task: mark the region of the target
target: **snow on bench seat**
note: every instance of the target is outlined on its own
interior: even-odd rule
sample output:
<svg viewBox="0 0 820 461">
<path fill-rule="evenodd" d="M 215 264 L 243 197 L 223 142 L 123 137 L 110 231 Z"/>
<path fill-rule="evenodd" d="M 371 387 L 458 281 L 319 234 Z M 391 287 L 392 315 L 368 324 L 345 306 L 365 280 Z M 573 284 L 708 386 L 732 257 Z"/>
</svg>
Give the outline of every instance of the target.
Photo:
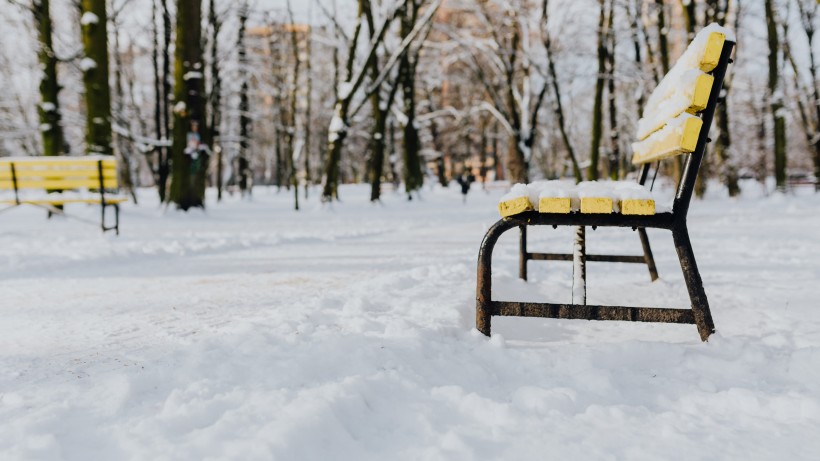
<svg viewBox="0 0 820 461">
<path fill-rule="evenodd" d="M 517 184 L 499 200 L 499 211 L 502 217 L 508 217 L 527 211 L 537 211 L 541 213 L 566 214 L 570 213 L 601 214 L 620 213 L 626 215 L 652 215 L 656 213 L 656 205 L 650 191 L 644 187 L 631 181 L 583 182 L 577 185 L 563 180 L 535 182 L 527 185 Z"/>
<path fill-rule="evenodd" d="M 530 200 L 527 185 L 523 184 L 517 184 L 512 187 L 510 191 L 501 198 L 499 204 L 499 212 L 502 217 L 506 217 L 518 214 L 527 211 L 532 211 L 534 208 Z"/>
</svg>

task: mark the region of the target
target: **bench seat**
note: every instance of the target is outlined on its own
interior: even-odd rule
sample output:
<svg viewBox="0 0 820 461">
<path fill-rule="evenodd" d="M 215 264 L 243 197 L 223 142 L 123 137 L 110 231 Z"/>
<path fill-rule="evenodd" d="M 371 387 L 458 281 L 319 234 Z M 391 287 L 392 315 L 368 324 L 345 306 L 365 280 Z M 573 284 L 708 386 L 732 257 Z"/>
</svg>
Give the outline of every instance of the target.
<svg viewBox="0 0 820 461">
<path fill-rule="evenodd" d="M 631 163 L 640 167 L 637 183 L 593 182 L 575 184 L 557 181 L 515 185 L 497 206 L 502 218 L 487 231 L 479 251 L 476 290 L 476 329 L 489 337 L 493 316 L 517 316 L 550 318 L 696 324 L 701 340 L 705 341 L 716 330 L 690 240 L 686 217 L 708 140 L 708 135 L 720 98 L 720 94 L 735 42 L 734 33 L 713 23 L 699 33 L 649 97 L 638 125 Z M 677 308 L 588 305 L 586 297 L 586 262 L 642 263 L 646 265 L 653 281 L 659 278 L 647 234 L 649 228 L 670 230 L 689 296 L 691 308 Z M 527 262 L 532 261 L 573 261 L 572 304 L 563 304 L 494 300 L 492 290 L 492 255 L 494 247 L 503 233 L 514 228 L 519 228 L 519 278 L 527 281 Z M 644 255 L 586 254 L 586 227 L 610 227 L 631 228 L 638 233 Z M 677 155 L 687 155 L 669 209 L 659 205 L 648 189 L 642 187 L 649 177 L 651 165 Z M 527 248 L 527 229 L 532 226 L 574 226 L 572 253 L 531 252 Z"/>
<path fill-rule="evenodd" d="M 563 180 L 535 182 L 527 185 L 519 184 L 515 185 L 510 192 L 501 198 L 498 208 L 501 216 L 505 218 L 529 211 L 536 211 L 543 214 L 568 214 L 572 213 L 597 214 L 654 215 L 658 208 L 655 199 L 647 188 L 632 181 L 583 182 L 577 185 Z"/>
</svg>

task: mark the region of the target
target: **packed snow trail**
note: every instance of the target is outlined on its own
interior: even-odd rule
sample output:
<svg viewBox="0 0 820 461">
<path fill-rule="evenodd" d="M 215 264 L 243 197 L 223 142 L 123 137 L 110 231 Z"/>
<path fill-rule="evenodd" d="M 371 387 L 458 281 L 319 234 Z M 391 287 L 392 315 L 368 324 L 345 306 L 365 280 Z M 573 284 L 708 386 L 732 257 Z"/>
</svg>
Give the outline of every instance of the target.
<svg viewBox="0 0 820 461">
<path fill-rule="evenodd" d="M 744 198 L 733 200 L 716 195 L 692 204 L 689 227 L 718 332 L 702 344 L 694 326 L 495 318 L 491 340 L 474 331 L 475 260 L 483 233 L 496 219 L 501 189 L 486 193 L 474 188 L 463 206 L 457 189 L 425 191 L 423 202 L 405 202 L 401 194 L 386 194 L 384 205 L 367 204 L 367 187 L 342 187 L 343 202 L 324 208 L 312 201 L 302 212 L 291 212 L 290 195 L 258 187 L 251 202 L 232 198 L 203 212 L 162 211 L 147 190 L 140 205 L 123 209 L 121 236 L 102 235 L 96 227 L 65 219 L 46 220 L 42 209 L 22 208 L 0 215 L 0 459 L 258 459 L 262 460 L 709 459 L 814 459 L 820 450 L 820 315 L 817 305 L 820 270 L 820 202 L 812 195 L 758 197 L 750 184 Z M 669 233 L 649 231 L 662 280 L 651 284 L 644 265 L 588 264 L 589 303 L 686 306 L 688 299 Z M 517 281 L 517 233 L 501 239 L 495 254 L 495 298 L 567 302 L 571 299 L 572 264 L 530 262 L 530 283 Z M 640 253 L 640 241 L 631 230 L 587 230 L 589 253 Z M 530 231 L 532 251 L 570 251 L 572 229 Z M 69 210 L 94 220 L 99 208 L 76 206 Z"/>
</svg>

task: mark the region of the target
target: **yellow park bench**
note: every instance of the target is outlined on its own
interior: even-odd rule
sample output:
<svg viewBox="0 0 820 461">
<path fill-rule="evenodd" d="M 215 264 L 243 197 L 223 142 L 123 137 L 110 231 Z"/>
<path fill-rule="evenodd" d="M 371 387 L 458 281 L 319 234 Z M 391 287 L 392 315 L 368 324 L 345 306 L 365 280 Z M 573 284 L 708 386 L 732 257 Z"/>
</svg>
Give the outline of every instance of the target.
<svg viewBox="0 0 820 461">
<path fill-rule="evenodd" d="M 12 157 L 0 158 L 0 204 L 9 205 L 0 212 L 22 205 L 31 205 L 41 207 L 52 213 L 65 215 L 64 205 L 74 203 L 99 204 L 101 208 L 101 227 L 103 231 L 113 230 L 119 234 L 119 204 L 128 199 L 116 193 L 118 186 L 116 158 L 110 157 L 95 156 L 75 157 L 59 156 L 57 157 Z M 109 227 L 106 223 L 106 210 L 109 206 L 114 208 L 114 224 Z M 13 196 L 3 195 L 5 191 L 13 191 Z"/>
<path fill-rule="evenodd" d="M 687 215 L 698 172 L 709 140 L 708 136 L 734 45 L 734 37 L 727 29 L 712 25 L 701 31 L 650 97 L 638 126 L 637 140 L 633 145 L 632 163 L 641 168 L 637 183 L 582 183 L 578 185 L 552 181 L 528 185 L 518 185 L 498 203 L 502 218 L 487 231 L 479 252 L 477 282 L 476 328 L 487 336 L 491 334 L 491 316 L 509 316 L 695 324 L 703 342 L 714 332 L 714 324 L 688 234 Z M 670 230 L 690 297 L 691 308 L 672 308 L 586 305 L 586 261 L 642 263 L 647 265 L 653 282 L 658 276 L 646 231 L 647 227 Z M 576 297 L 577 286 L 573 286 L 573 302 L 569 304 L 540 303 L 493 300 L 492 295 L 492 252 L 500 234 L 517 227 L 521 231 L 519 276 L 526 281 L 528 260 L 574 260 L 574 278 L 582 290 Z M 585 227 L 629 227 L 638 231 L 644 254 L 640 256 L 586 255 Z M 656 173 L 660 161 L 679 155 L 686 155 L 685 165 L 679 179 L 671 210 L 659 210 L 645 186 L 653 163 Z M 573 254 L 528 253 L 526 243 L 527 226 L 575 226 L 576 236 Z"/>
</svg>

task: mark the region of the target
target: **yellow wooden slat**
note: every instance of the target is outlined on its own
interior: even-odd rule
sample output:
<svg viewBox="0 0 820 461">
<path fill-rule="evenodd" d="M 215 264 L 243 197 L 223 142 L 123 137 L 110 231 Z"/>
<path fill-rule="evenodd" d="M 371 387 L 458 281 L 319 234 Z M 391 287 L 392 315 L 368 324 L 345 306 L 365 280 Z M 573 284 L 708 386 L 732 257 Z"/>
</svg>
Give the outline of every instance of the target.
<svg viewBox="0 0 820 461">
<path fill-rule="evenodd" d="M 580 202 L 580 209 L 581 213 L 588 214 L 609 213 L 613 213 L 613 199 L 610 197 L 581 197 Z"/>
<path fill-rule="evenodd" d="M 528 197 L 519 197 L 517 198 L 500 202 L 498 208 L 502 217 L 506 217 L 518 214 L 522 212 L 534 210 L 530 202 Z"/>
<path fill-rule="evenodd" d="M 70 170 L 33 170 L 26 169 L 15 171 L 15 175 L 18 180 L 31 179 L 80 179 L 93 178 L 95 179 L 99 177 L 99 172 L 95 169 L 78 170 L 74 169 Z M 112 179 L 117 179 L 117 172 L 114 170 L 103 170 L 103 178 Z M 0 170 L 0 180 L 12 180 L 12 175 L 10 170 Z"/>
<path fill-rule="evenodd" d="M 98 172 L 99 168 L 96 163 L 92 164 L 64 165 L 46 165 L 27 163 L 23 163 L 13 162 L 15 173 L 20 174 L 25 174 L 26 172 L 49 171 L 61 171 Z M 102 171 L 105 173 L 118 171 L 116 163 L 108 163 L 103 165 Z M 11 163 L 0 162 L 0 172 L 10 175 L 11 169 Z"/>
<path fill-rule="evenodd" d="M 695 150 L 703 123 L 701 119 L 693 116 L 688 116 L 681 125 L 673 128 L 667 127 L 655 133 L 645 140 L 633 144 L 633 154 L 632 163 L 637 165 L 656 161 L 686 153 L 690 153 Z"/>
<path fill-rule="evenodd" d="M 620 212 L 624 215 L 655 215 L 655 201 L 651 199 L 625 199 L 620 201 Z"/>
<path fill-rule="evenodd" d="M 703 56 L 700 63 L 700 69 L 704 72 L 710 72 L 716 68 L 719 62 L 720 56 L 721 55 L 726 38 L 725 34 L 718 32 L 711 32 L 708 37 Z"/>
<path fill-rule="evenodd" d="M 103 161 L 103 168 L 116 168 L 116 158 L 81 157 L 53 156 L 55 157 L 12 157 L 0 158 L 0 169 L 5 169 L 9 163 L 14 163 L 16 167 L 28 167 L 33 166 L 49 168 L 79 166 L 95 167 L 99 161 Z"/>
<path fill-rule="evenodd" d="M 95 198 L 59 198 L 59 196 L 55 196 L 55 198 L 41 199 L 21 200 L 19 204 L 46 205 L 59 205 L 69 203 L 82 203 L 99 204 L 101 201 L 99 197 Z M 107 195 L 105 199 L 107 203 L 122 203 L 129 200 L 125 197 L 109 197 Z M 13 204 L 18 203 L 14 200 L 0 200 L 0 203 L 5 204 Z"/>
<path fill-rule="evenodd" d="M 703 110 L 707 107 L 714 81 L 714 77 L 707 74 L 702 74 L 697 79 L 695 83 L 691 104 L 687 110 L 687 112 L 694 114 Z M 676 116 L 680 114 L 675 114 Z"/>
<path fill-rule="evenodd" d="M 30 179 L 17 181 L 17 189 L 36 189 L 59 190 L 83 188 L 92 189 L 99 188 L 99 179 L 60 179 L 50 180 Z M 14 190 L 14 183 L 10 180 L 0 180 L 0 190 Z M 117 188 L 118 186 L 116 179 L 104 179 L 104 188 Z"/>
<path fill-rule="evenodd" d="M 539 213 L 551 213 L 568 214 L 571 210 L 571 199 L 568 197 L 564 198 L 552 197 L 542 197 L 539 201 Z"/>
<path fill-rule="evenodd" d="M 688 107 L 681 106 L 675 111 L 668 111 L 662 115 L 670 117 L 667 119 L 658 118 L 649 130 L 639 134 L 639 140 L 647 139 L 651 135 L 664 127 L 669 120 L 673 119 L 684 112 L 695 114 L 705 109 L 708 103 L 714 81 L 714 77 L 708 74 L 702 73 L 695 79 L 691 80 L 691 86 L 687 88 L 680 88 L 679 91 L 688 97 Z M 659 111 L 655 111 L 644 115 L 648 121 L 653 119 Z"/>
</svg>

